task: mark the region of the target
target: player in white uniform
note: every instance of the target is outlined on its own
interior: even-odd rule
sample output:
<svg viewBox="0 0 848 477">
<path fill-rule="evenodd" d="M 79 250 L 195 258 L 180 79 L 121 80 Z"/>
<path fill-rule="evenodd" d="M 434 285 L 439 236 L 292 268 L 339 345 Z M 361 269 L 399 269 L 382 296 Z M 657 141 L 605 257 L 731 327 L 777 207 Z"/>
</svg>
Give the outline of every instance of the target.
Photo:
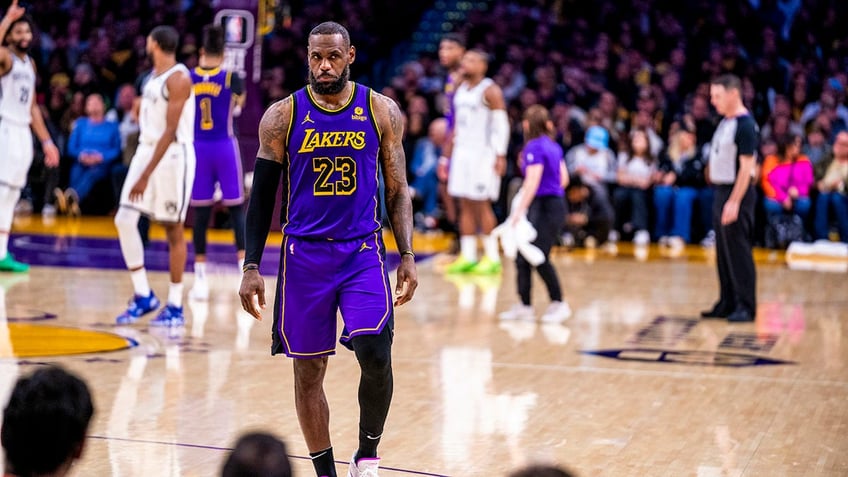
<svg viewBox="0 0 848 477">
<path fill-rule="evenodd" d="M 462 66 L 464 80 L 455 93 L 453 107 L 455 118 L 452 151 L 448 181 L 448 195 L 460 198 L 459 226 L 460 238 L 460 257 L 447 268 L 448 273 L 463 273 L 467 272 L 489 274 L 500 272 L 501 266 L 497 239 L 490 234 L 497 222 L 492 209 L 492 202 L 498 198 L 500 187 L 500 179 L 506 168 L 506 155 L 510 131 L 503 94 L 499 86 L 485 76 L 488 66 L 487 54 L 477 50 L 470 50 L 463 55 Z M 477 261 L 477 232 L 483 233 L 484 257 Z"/>
<path fill-rule="evenodd" d="M 150 288 L 144 266 L 143 244 L 138 229 L 139 215 L 144 214 L 165 226 L 169 245 L 170 285 L 167 304 L 150 324 L 154 326 L 181 326 L 184 322 L 182 299 L 183 286 L 182 281 L 187 253 L 183 227 L 195 174 L 195 160 L 193 142 L 195 106 L 190 72 L 185 66 L 176 62 L 175 52 L 179 41 L 178 33 L 173 27 L 160 26 L 153 29 L 147 39 L 147 52 L 153 60 L 153 70 L 143 83 L 139 117 L 140 138 L 139 145 L 130 165 L 121 195 L 120 207 L 115 219 L 123 255 L 131 276 L 135 293 L 126 311 L 117 317 L 117 324 L 129 324 L 159 307 L 160 302 Z"/>
<path fill-rule="evenodd" d="M 33 160 L 33 147 L 31 130 L 41 142 L 45 157 L 45 166 L 56 167 L 59 162 L 59 152 L 50 137 L 39 108 L 34 101 L 36 77 L 34 61 L 26 54 L 32 40 L 31 22 L 24 17 L 25 9 L 16 5 L 18 0 L 14 0 L 0 23 L 0 36 L 4 41 L 5 47 L 0 47 L 0 153 L 0 229 L 0 272 L 26 272 L 30 267 L 15 260 L 8 251 L 8 242 L 14 215 L 14 208 L 26 183 L 27 174 Z"/>
</svg>

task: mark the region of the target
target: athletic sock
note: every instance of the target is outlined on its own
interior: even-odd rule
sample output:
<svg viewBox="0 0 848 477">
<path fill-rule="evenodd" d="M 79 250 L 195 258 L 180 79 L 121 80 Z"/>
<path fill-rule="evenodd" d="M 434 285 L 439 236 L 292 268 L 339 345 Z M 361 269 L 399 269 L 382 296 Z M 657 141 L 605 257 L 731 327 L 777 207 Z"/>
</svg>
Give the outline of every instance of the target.
<svg viewBox="0 0 848 477">
<path fill-rule="evenodd" d="M 317 475 L 320 477 L 337 477 L 334 460 L 332 447 L 331 447 L 324 450 L 309 454 Z"/>
</svg>

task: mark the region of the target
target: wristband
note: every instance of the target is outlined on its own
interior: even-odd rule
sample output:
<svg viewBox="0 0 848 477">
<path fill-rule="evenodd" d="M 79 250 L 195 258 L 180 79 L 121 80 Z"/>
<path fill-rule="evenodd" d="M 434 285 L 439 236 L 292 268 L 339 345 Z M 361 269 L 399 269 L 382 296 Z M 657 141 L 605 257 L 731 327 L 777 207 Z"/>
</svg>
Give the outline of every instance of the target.
<svg viewBox="0 0 848 477">
<path fill-rule="evenodd" d="M 48 138 L 42 141 L 41 142 L 42 146 L 54 145 L 54 143 L 52 139 L 50 138 Z"/>
<path fill-rule="evenodd" d="M 449 163 L 449 158 L 445 156 L 440 156 L 438 160 L 438 164 L 444 166 L 448 165 Z"/>
<path fill-rule="evenodd" d="M 408 255 L 412 257 L 414 260 L 415 256 L 415 253 L 411 250 L 405 250 L 400 253 L 401 256 Z"/>
<path fill-rule="evenodd" d="M 243 266 L 242 270 L 244 274 L 245 273 L 250 270 L 257 270 L 259 269 L 259 265 L 254 263 L 247 263 Z"/>
</svg>

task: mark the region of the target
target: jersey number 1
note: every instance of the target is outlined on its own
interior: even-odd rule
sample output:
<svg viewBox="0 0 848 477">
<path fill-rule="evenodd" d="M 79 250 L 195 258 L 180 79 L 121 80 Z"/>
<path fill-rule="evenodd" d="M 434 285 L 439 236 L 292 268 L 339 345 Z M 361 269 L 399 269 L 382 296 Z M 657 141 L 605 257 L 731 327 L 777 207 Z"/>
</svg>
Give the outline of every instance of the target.
<svg viewBox="0 0 848 477">
<path fill-rule="evenodd" d="M 319 174 L 314 185 L 314 196 L 351 195 L 356 189 L 356 163 L 352 157 L 341 156 L 334 159 L 327 157 L 313 157 L 313 171 Z M 332 182 L 329 180 L 334 172 L 339 172 L 342 179 Z"/>
<path fill-rule="evenodd" d="M 214 126 L 212 116 L 211 98 L 202 98 L 199 103 L 201 112 L 201 117 L 200 126 L 201 130 L 211 130 Z"/>
</svg>

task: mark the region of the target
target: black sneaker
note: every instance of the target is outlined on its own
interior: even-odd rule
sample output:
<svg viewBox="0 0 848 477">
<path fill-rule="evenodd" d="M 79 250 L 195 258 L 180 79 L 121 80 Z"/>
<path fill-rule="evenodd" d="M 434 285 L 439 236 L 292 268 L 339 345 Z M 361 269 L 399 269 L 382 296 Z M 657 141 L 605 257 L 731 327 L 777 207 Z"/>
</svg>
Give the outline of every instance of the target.
<svg viewBox="0 0 848 477">
<path fill-rule="evenodd" d="M 735 323 L 744 322 L 751 322 L 755 321 L 755 318 L 752 313 L 751 313 L 746 310 L 738 309 L 726 317 L 728 322 L 737 322 Z"/>
<path fill-rule="evenodd" d="M 720 303 L 717 303 L 712 309 L 708 310 L 701 311 L 700 316 L 705 319 L 721 319 L 726 318 L 732 314 L 732 310 L 729 310 Z"/>
</svg>

